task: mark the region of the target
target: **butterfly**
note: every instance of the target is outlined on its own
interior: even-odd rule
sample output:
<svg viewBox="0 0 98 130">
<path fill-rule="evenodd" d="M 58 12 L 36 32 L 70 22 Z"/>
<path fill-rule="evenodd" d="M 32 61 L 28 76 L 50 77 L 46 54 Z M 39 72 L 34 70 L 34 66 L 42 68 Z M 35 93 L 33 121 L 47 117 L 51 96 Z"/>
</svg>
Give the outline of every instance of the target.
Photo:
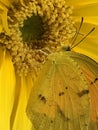
<svg viewBox="0 0 98 130">
<path fill-rule="evenodd" d="M 27 107 L 27 114 L 30 119 L 32 122 L 35 128 L 35 130 L 98 130 L 98 77 L 98 63 L 93 60 L 85 55 L 70 51 L 70 47 L 68 45 L 65 52 L 64 48 L 60 51 L 50 54 L 41 71 L 32 89 L 32 91 L 30 95 Z M 79 30 L 80 30 L 83 20 L 84 19 L 82 19 Z M 76 39 L 76 35 L 74 39 Z"/>
</svg>

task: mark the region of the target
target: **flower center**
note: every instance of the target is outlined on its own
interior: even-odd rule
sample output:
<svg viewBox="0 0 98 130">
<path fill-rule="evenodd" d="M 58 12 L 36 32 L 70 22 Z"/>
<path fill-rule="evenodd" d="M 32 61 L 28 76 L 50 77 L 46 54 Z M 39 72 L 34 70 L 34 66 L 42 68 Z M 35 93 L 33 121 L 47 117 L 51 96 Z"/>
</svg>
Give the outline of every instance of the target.
<svg viewBox="0 0 98 130">
<path fill-rule="evenodd" d="M 43 21 L 42 22 L 42 17 L 41 17 L 37 15 L 38 16 L 34 15 L 29 18 L 26 19 L 28 20 L 24 20 L 23 27 L 20 27 L 20 31 L 22 32 L 22 37 L 24 42 L 28 42 L 28 43 L 33 41 L 36 40 L 40 40 L 41 39 L 44 32 Z"/>
</svg>

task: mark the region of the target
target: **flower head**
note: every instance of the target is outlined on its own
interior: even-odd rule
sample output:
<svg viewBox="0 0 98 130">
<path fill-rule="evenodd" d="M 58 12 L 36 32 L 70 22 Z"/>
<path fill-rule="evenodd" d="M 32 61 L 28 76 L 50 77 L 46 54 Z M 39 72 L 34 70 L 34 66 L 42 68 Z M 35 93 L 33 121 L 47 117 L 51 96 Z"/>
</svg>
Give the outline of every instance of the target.
<svg viewBox="0 0 98 130">
<path fill-rule="evenodd" d="M 31 0 L 30 2 L 26 1 L 24 6 L 19 6 L 19 4 L 14 4 L 14 9 L 10 8 L 8 11 L 9 20 L 8 21 L 8 25 L 10 33 L 10 35 L 4 34 L 6 33 L 1 33 L 1 44 L 9 51 L 11 56 L 12 56 L 12 60 L 15 67 L 16 72 L 20 75 L 25 74 L 26 76 L 29 71 L 34 71 L 38 68 L 40 68 L 40 66 L 45 60 L 48 54 L 46 54 L 58 50 L 56 49 L 62 45 L 60 44 L 64 44 L 64 43 L 72 38 L 75 32 L 74 22 L 73 21 L 71 16 L 72 12 L 72 10 L 70 6 L 68 6 L 64 0 L 53 0 L 49 1 L 37 0 Z"/>
</svg>

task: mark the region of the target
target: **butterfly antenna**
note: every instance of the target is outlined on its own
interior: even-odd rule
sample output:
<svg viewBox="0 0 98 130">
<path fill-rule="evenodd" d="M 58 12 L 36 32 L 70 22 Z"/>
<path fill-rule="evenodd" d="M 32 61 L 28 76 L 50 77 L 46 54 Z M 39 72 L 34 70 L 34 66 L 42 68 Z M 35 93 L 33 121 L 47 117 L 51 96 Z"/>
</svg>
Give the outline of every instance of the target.
<svg viewBox="0 0 98 130">
<path fill-rule="evenodd" d="M 76 32 L 73 38 L 72 44 L 71 42 L 71 48 L 74 48 L 72 46 L 73 46 L 75 41 L 76 41 L 77 38 L 81 28 L 83 23 L 83 18 L 82 16 L 81 21 L 79 28 Z"/>
<path fill-rule="evenodd" d="M 95 30 L 95 27 L 91 29 L 81 40 L 72 47 L 71 48 L 71 49 L 75 47 L 79 44 L 90 34 Z"/>
</svg>

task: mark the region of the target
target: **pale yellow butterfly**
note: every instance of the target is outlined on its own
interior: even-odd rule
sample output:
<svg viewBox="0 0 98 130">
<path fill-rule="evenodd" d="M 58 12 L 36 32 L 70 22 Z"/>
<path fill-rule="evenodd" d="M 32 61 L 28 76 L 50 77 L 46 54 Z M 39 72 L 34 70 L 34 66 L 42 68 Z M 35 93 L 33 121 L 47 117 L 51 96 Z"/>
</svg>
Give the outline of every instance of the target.
<svg viewBox="0 0 98 130">
<path fill-rule="evenodd" d="M 97 97 L 98 91 L 98 80 L 97 82 L 98 76 L 98 63 L 97 63 L 88 57 L 81 54 L 69 51 L 62 51 L 51 54 L 48 58 L 48 59 L 42 69 L 32 90 L 29 100 L 27 108 L 27 114 L 30 119 L 32 122 L 35 128 L 35 130 L 98 130 L 97 121 L 97 115 L 98 117 L 97 111 L 98 107 L 97 103 L 98 95 Z"/>
</svg>

